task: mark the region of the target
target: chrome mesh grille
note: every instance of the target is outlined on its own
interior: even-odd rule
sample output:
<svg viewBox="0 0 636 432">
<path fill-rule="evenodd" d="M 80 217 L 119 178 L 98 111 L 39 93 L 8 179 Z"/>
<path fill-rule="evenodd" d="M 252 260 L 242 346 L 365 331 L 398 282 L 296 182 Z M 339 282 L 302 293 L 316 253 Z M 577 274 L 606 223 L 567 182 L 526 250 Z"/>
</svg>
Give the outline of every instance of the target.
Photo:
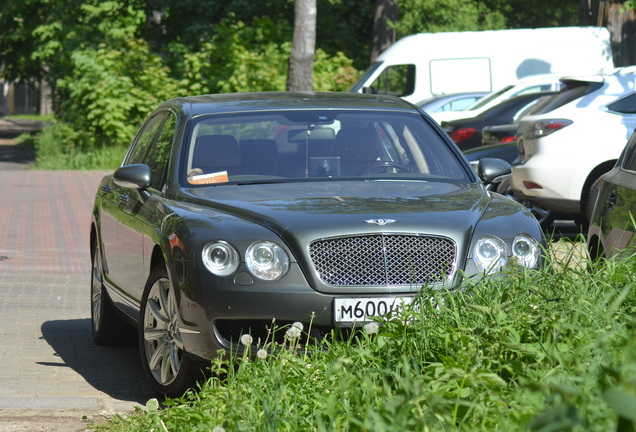
<svg viewBox="0 0 636 432">
<path fill-rule="evenodd" d="M 450 239 L 441 237 L 392 234 L 379 234 L 325 239 L 310 243 L 309 252 L 316 272 L 323 283 L 333 286 L 381 286 L 423 284 L 444 281 L 451 277 L 455 268 L 456 250 L 455 243 Z"/>
</svg>

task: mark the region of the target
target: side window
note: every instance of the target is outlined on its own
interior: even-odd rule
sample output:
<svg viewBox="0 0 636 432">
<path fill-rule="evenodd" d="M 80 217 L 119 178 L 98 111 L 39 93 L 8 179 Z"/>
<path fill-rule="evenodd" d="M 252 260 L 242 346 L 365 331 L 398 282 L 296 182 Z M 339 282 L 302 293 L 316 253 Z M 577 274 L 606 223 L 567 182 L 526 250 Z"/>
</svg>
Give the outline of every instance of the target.
<svg viewBox="0 0 636 432">
<path fill-rule="evenodd" d="M 151 148 L 146 162 L 151 169 L 151 186 L 156 189 L 160 190 L 163 186 L 171 152 L 173 140 L 176 130 L 176 117 L 170 112 L 154 144 Z"/>
<path fill-rule="evenodd" d="M 636 131 L 629 141 L 625 150 L 627 153 L 624 159 L 623 168 L 630 171 L 636 171 Z"/>
<path fill-rule="evenodd" d="M 607 108 L 610 111 L 626 114 L 636 114 L 636 93 L 633 93 L 616 101 L 608 105 Z"/>
<path fill-rule="evenodd" d="M 388 66 L 372 84 L 371 87 L 370 92 L 382 94 L 387 94 L 397 96 L 406 96 L 412 94 L 414 91 L 415 75 L 415 65 L 410 64 L 408 65 L 403 65 Z"/>
<path fill-rule="evenodd" d="M 147 120 L 142 129 L 137 135 L 124 161 L 124 164 L 147 163 L 146 156 L 155 136 L 167 114 L 164 112 L 155 115 L 148 120 Z"/>
</svg>

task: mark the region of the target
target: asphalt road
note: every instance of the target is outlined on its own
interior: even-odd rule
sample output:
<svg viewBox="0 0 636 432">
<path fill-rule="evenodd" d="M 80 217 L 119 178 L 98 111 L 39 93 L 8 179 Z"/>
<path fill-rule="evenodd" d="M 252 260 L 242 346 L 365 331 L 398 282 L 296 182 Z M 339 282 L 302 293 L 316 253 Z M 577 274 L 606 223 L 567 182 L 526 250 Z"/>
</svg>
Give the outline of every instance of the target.
<svg viewBox="0 0 636 432">
<path fill-rule="evenodd" d="M 26 170 L 32 158 L 22 149 L 11 148 L 12 141 L 0 139 L 0 354 L 3 366 L 0 370 L 0 432 L 36 431 L 76 432 L 86 430 L 86 420 L 98 421 L 115 413 L 125 414 L 154 396 L 143 377 L 137 347 L 133 345 L 109 348 L 95 346 L 91 340 L 89 280 L 90 264 L 88 241 L 92 197 L 103 172 L 81 171 L 42 171 Z"/>
</svg>

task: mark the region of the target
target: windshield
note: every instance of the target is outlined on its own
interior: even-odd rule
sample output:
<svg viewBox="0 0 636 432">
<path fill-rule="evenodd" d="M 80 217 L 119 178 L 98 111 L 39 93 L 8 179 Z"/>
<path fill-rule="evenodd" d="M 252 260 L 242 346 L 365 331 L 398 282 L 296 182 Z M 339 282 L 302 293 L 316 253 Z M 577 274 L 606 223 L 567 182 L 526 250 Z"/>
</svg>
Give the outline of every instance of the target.
<svg viewBox="0 0 636 432">
<path fill-rule="evenodd" d="M 434 178 L 458 181 L 472 181 L 466 171 L 466 165 L 453 153 L 448 145 L 420 115 L 377 111 L 359 111 L 303 110 L 224 115 L 211 115 L 193 119 L 183 155 L 181 182 L 185 185 L 211 185 L 295 181 L 328 180 L 359 177 L 379 179 L 429 180 Z"/>
</svg>

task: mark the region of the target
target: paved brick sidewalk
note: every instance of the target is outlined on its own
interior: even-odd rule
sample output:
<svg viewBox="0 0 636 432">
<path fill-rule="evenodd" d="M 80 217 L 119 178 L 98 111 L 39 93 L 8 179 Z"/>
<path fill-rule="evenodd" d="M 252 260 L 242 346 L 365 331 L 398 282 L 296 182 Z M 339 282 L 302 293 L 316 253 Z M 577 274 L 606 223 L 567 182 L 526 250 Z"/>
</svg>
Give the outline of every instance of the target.
<svg viewBox="0 0 636 432">
<path fill-rule="evenodd" d="M 94 346 L 91 339 L 89 289 L 89 228 L 92 199 L 103 172 L 79 171 L 21 171 L 0 171 L 0 314 L 0 358 L 4 361 L 0 373 L 0 431 L 30 430 L 10 428 L 16 416 L 69 415 L 80 423 L 82 416 L 94 417 L 130 411 L 153 396 L 144 379 L 136 345 L 108 348 Z M 75 431 L 80 429 L 63 429 L 44 424 L 31 424 L 33 430 Z"/>
</svg>

